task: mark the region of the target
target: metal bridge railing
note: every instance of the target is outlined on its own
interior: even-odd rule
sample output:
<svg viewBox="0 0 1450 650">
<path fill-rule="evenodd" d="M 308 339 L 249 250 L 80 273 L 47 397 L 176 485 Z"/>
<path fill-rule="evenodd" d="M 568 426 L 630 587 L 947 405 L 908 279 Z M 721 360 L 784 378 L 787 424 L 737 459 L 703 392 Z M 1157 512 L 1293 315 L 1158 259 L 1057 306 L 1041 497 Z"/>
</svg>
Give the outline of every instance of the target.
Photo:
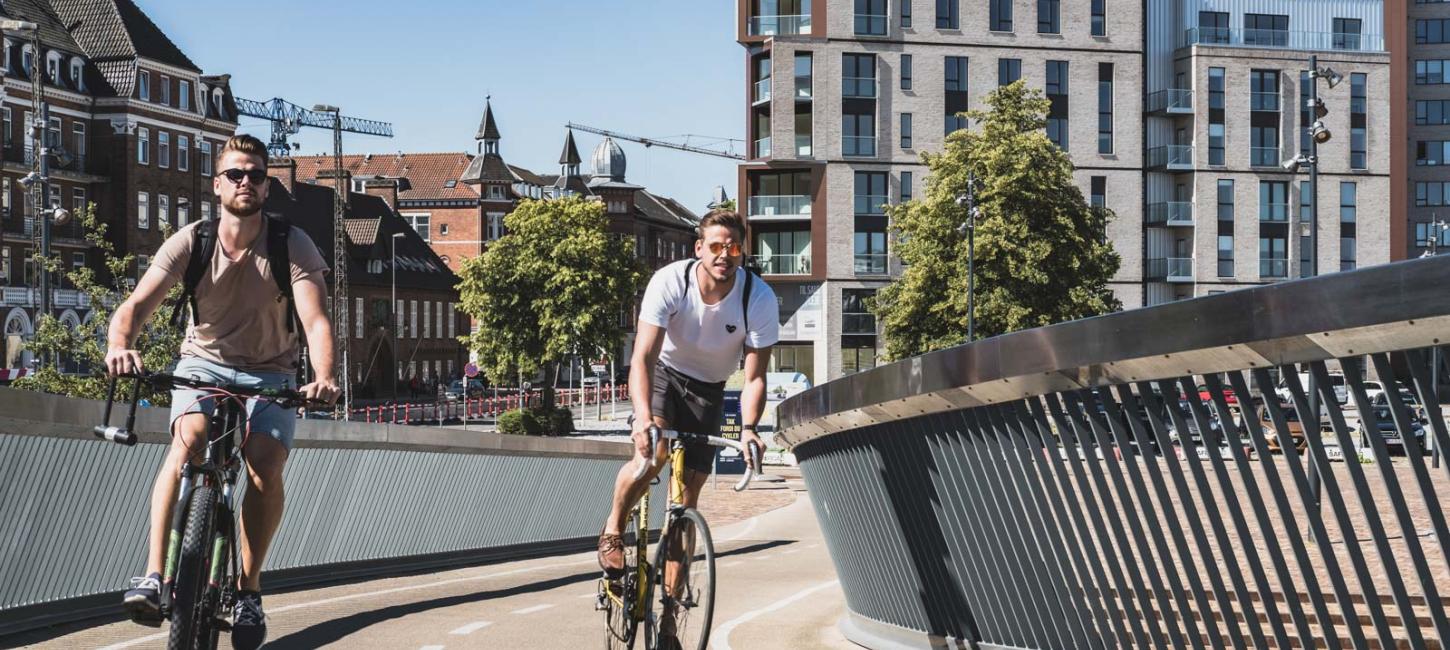
<svg viewBox="0 0 1450 650">
<path fill-rule="evenodd" d="M 1450 637 L 1450 551 L 1444 499 L 1450 467 L 1431 451 L 1450 447 L 1441 395 L 1432 388 L 1445 373 L 1443 344 L 1450 333 L 1450 298 L 1434 280 L 1450 274 L 1450 259 L 1438 257 L 1295 281 L 1029 330 L 916 357 L 824 384 L 782 403 L 778 439 L 791 447 L 800 463 L 850 609 L 843 627 L 850 639 L 867 646 L 1068 648 L 1439 647 Z"/>
</svg>

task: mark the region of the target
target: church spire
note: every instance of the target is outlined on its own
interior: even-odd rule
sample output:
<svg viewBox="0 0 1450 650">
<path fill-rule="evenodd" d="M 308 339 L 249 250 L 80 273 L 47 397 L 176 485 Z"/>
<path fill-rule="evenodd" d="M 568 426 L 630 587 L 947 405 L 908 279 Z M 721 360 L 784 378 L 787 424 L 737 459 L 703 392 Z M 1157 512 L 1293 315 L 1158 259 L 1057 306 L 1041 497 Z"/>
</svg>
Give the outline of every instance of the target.
<svg viewBox="0 0 1450 650">
<path fill-rule="evenodd" d="M 481 141 L 481 153 L 498 155 L 500 134 L 491 109 L 491 95 L 486 100 L 485 112 L 475 137 L 476 140 Z"/>
<path fill-rule="evenodd" d="M 561 175 L 567 177 L 578 176 L 581 159 L 576 147 L 571 128 L 567 132 L 563 150 L 560 157 L 559 162 L 561 166 Z"/>
</svg>

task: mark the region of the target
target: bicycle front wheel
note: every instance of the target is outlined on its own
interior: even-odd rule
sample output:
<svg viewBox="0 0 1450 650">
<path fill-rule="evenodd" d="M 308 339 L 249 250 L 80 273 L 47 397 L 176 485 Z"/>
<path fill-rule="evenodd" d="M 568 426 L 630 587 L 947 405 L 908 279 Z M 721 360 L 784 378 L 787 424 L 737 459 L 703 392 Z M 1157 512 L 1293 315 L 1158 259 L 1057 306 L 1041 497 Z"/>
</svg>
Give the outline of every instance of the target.
<svg viewBox="0 0 1450 650">
<path fill-rule="evenodd" d="M 655 618 L 657 628 L 655 636 L 661 649 L 705 650 L 709 641 L 715 591 L 715 555 L 708 526 L 703 516 L 694 508 L 687 508 L 671 520 L 657 547 L 654 568 L 660 575 L 661 591 Z"/>
<path fill-rule="evenodd" d="M 169 644 L 170 650 L 190 650 L 207 645 L 211 638 L 212 615 L 208 610 L 206 594 L 209 571 L 209 542 L 213 539 L 216 492 L 208 486 L 198 486 L 193 492 L 187 505 L 188 511 L 175 578 Z"/>
</svg>

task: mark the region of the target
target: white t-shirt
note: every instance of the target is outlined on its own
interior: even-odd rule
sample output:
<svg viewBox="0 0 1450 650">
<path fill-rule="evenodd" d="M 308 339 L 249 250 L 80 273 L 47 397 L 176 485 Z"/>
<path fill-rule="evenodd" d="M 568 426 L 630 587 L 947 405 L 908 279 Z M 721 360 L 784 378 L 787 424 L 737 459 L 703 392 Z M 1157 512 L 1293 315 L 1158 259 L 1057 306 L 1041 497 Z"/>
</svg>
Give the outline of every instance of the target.
<svg viewBox="0 0 1450 650">
<path fill-rule="evenodd" d="M 689 260 L 680 260 L 659 269 L 650 280 L 640 307 L 640 320 L 664 328 L 666 334 L 659 359 L 671 368 L 702 381 L 723 382 L 738 368 L 745 344 L 757 349 L 773 346 L 779 338 L 778 306 L 776 296 L 770 287 L 758 277 L 751 283 L 749 332 L 744 331 L 743 291 L 746 280 L 745 269 L 738 269 L 730 292 L 716 304 L 706 304 L 701 296 L 698 272 Z M 686 267 L 698 275 L 689 280 L 689 292 L 686 288 Z"/>
</svg>

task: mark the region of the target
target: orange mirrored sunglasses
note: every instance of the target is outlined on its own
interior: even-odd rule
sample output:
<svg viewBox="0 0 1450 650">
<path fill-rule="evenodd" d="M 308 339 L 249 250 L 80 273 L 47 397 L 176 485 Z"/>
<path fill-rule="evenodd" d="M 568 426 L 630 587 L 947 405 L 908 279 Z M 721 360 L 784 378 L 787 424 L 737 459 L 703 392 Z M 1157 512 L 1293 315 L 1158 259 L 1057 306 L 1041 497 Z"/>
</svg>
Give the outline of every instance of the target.
<svg viewBox="0 0 1450 650">
<path fill-rule="evenodd" d="M 737 243 L 732 243 L 728 244 L 717 242 L 711 242 L 706 245 L 711 254 L 719 256 L 722 252 L 731 257 L 736 257 L 742 255 L 743 249 L 741 245 Z"/>
</svg>

